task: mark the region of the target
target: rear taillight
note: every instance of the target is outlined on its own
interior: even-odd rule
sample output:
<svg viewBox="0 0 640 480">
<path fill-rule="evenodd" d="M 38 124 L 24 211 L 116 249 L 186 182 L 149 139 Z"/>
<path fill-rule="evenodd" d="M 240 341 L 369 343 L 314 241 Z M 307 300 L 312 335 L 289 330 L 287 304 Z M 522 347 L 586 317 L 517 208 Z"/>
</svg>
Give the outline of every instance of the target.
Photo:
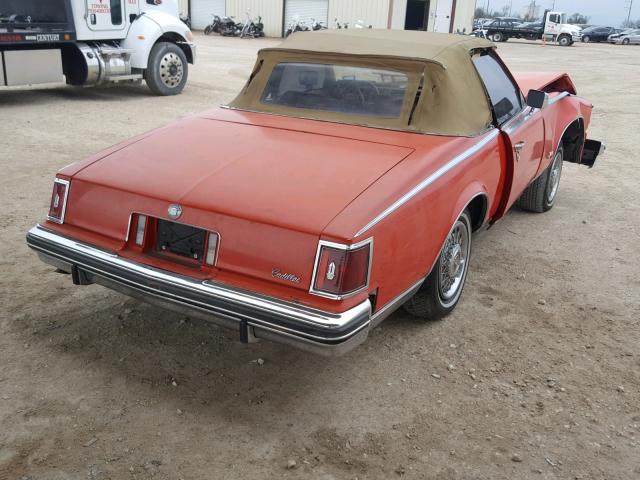
<svg viewBox="0 0 640 480">
<path fill-rule="evenodd" d="M 323 241 L 320 241 L 316 258 L 316 263 L 310 292 L 318 295 L 336 299 L 341 299 L 349 295 L 355 294 L 368 286 L 373 244 L 372 238 L 354 245 L 346 245 Z"/>
<path fill-rule="evenodd" d="M 67 180 L 56 178 L 54 184 L 51 201 L 49 213 L 47 217 L 49 220 L 60 224 L 64 223 L 64 219 L 66 211 L 67 198 L 69 192 L 70 182 Z"/>
</svg>

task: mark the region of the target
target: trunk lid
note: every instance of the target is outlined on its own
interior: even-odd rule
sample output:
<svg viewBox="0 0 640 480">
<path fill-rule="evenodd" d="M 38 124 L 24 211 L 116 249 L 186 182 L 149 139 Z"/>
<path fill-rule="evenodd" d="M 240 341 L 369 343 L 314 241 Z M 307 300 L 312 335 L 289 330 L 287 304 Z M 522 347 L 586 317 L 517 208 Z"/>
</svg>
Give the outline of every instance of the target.
<svg viewBox="0 0 640 480">
<path fill-rule="evenodd" d="M 287 284 L 287 280 L 273 278 L 273 268 L 300 278 L 298 288 L 309 289 L 318 238 L 328 223 L 373 183 L 412 152 L 412 148 L 323 134 L 197 117 L 193 117 L 158 131 L 86 165 L 74 172 L 67 216 L 67 223 L 115 238 L 125 239 L 131 213 L 142 213 L 166 219 L 168 205 L 176 203 L 183 207 L 183 215 L 176 221 L 219 232 L 221 238 L 218 259 L 218 268 Z"/>
</svg>

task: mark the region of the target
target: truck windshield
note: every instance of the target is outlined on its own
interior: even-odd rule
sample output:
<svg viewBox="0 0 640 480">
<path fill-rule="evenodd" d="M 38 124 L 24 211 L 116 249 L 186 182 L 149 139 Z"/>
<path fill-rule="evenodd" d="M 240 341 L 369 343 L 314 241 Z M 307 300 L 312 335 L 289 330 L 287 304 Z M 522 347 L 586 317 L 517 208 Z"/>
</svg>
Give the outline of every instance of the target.
<svg viewBox="0 0 640 480">
<path fill-rule="evenodd" d="M 259 100 L 264 104 L 303 109 L 319 110 L 354 115 L 360 115 L 393 118 L 399 118 L 402 113 L 408 82 L 408 75 L 404 72 L 383 69 L 343 65 L 300 63 L 277 63 Z"/>
<path fill-rule="evenodd" d="M 23 28 L 37 28 L 45 24 L 66 24 L 68 20 L 66 14 L 67 11 L 66 6 L 67 0 L 0 0 L 0 28 L 6 28 L 12 25 L 19 25 Z"/>
</svg>

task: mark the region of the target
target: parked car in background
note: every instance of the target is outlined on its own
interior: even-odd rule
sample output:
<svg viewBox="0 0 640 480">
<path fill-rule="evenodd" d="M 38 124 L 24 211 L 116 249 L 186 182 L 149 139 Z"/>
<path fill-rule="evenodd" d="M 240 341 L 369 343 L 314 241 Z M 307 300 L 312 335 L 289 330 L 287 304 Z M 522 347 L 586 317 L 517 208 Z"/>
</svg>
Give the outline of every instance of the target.
<svg viewBox="0 0 640 480">
<path fill-rule="evenodd" d="M 48 217 L 28 232 L 27 242 L 45 262 L 70 275 L 75 285 L 101 284 L 144 300 L 233 328 L 244 343 L 264 338 L 328 355 L 344 353 L 364 341 L 370 329 L 401 307 L 421 321 L 448 316 L 460 299 L 469 269 L 474 231 L 498 222 L 514 204 L 532 212 L 545 213 L 555 205 L 564 161 L 592 167 L 603 145 L 586 137 L 594 105 L 579 96 L 566 73 L 510 73 L 490 41 L 457 35 L 398 30 L 338 29 L 293 34 L 280 45 L 261 49 L 248 82 L 232 102 L 134 138 L 61 170 L 55 178 Z M 68 306 L 71 299 L 51 298 Z M 579 195 L 565 206 L 580 203 Z"/>
<path fill-rule="evenodd" d="M 631 33 L 636 29 L 632 28 L 627 28 L 612 34 L 610 35 L 609 35 L 608 39 L 607 39 L 609 43 L 615 44 L 617 39 L 618 38 L 624 35 L 626 35 Z"/>
<path fill-rule="evenodd" d="M 610 27 L 597 26 L 584 29 L 580 32 L 580 40 L 585 43 L 594 42 L 604 42 L 608 41 L 609 36 L 613 34 L 619 33 L 620 30 Z"/>
<path fill-rule="evenodd" d="M 640 44 L 640 29 L 637 29 L 620 36 L 616 38 L 615 41 L 616 44 L 626 45 L 633 44 Z"/>
</svg>

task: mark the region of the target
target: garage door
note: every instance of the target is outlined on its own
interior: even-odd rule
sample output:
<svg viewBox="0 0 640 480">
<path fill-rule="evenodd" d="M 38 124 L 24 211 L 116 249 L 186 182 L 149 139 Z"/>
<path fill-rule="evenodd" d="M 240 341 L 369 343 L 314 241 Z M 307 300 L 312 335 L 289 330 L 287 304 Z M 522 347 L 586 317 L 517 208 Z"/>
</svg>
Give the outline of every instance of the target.
<svg viewBox="0 0 640 480">
<path fill-rule="evenodd" d="M 225 0 L 191 0 L 191 14 L 192 28 L 202 30 L 208 25 L 212 23 L 213 15 L 225 16 Z"/>
<path fill-rule="evenodd" d="M 324 26 L 328 27 L 328 0 L 285 0 L 285 19 L 284 23 L 285 31 L 290 23 L 297 18 L 305 22 L 310 29 L 312 24 L 312 19 L 323 23 Z"/>
</svg>

